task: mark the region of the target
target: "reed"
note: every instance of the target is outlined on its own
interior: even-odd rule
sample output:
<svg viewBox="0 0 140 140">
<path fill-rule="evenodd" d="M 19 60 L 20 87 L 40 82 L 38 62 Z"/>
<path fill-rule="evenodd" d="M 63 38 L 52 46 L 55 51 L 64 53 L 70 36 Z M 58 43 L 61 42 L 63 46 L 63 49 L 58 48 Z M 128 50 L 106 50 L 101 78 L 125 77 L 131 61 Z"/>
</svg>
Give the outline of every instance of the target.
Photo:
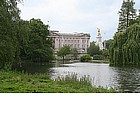
<svg viewBox="0 0 140 140">
<path fill-rule="evenodd" d="M 58 78 L 54 80 L 50 79 L 50 78 L 47 73 L 43 74 L 30 74 L 22 72 L 10 71 L 0 71 L 0 93 L 31 93 L 35 92 L 40 93 L 101 93 L 116 92 L 116 90 L 114 89 L 109 89 L 101 87 L 96 87 L 92 86 L 90 76 L 78 77 L 77 74 L 69 74 L 63 77 L 58 77 Z"/>
</svg>

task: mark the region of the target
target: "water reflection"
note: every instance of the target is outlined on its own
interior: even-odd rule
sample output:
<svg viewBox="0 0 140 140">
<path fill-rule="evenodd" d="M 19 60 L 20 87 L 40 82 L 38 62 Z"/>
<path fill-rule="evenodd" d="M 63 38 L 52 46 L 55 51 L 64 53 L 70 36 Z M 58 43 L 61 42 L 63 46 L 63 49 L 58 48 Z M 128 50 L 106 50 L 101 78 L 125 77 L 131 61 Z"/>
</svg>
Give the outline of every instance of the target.
<svg viewBox="0 0 140 140">
<path fill-rule="evenodd" d="M 63 67 L 56 67 L 51 69 L 53 69 L 53 73 L 52 77 L 63 76 L 67 75 L 69 73 L 75 73 L 79 76 L 89 75 L 92 79 L 92 84 L 97 86 L 101 86 L 109 88 L 113 87 L 117 89 L 121 92 L 140 92 L 140 68 L 130 67 L 120 67 L 122 68 L 116 67 L 110 67 L 109 64 L 97 63 L 74 63 L 70 64 L 64 64 Z"/>
<path fill-rule="evenodd" d="M 115 68 L 116 73 L 115 80 L 117 81 L 117 85 L 120 90 L 120 91 L 125 92 L 136 92 L 134 93 L 140 92 L 140 68 L 132 67 L 123 67 L 119 68 Z"/>
<path fill-rule="evenodd" d="M 117 88 L 120 92 L 140 92 L 140 68 L 132 67 L 110 67 L 109 64 L 99 63 L 79 63 L 65 62 L 65 64 L 62 64 L 63 62 L 56 61 L 56 62 L 49 64 L 43 64 L 29 63 L 23 64 L 21 68 L 19 68 L 17 69 L 21 71 L 23 70 L 26 72 L 34 74 L 35 73 L 48 73 L 52 78 L 56 78 L 59 76 L 64 76 L 70 73 L 75 73 L 80 77 L 84 76 L 85 75 L 90 76 L 90 77 L 92 80 L 92 84 L 98 86 L 109 87 L 107 88 L 113 87 Z"/>
<path fill-rule="evenodd" d="M 75 73 L 79 76 L 81 77 L 85 75 L 90 76 L 92 79 L 92 84 L 98 86 L 111 87 L 109 86 L 113 87 L 113 84 L 114 82 L 112 78 L 114 74 L 114 73 L 111 68 L 110 68 L 108 64 L 91 63 L 73 63 L 71 64 L 66 64 L 62 66 L 64 67 L 59 67 L 51 68 L 54 70 L 55 76 L 59 76 L 63 75 L 64 76 L 68 74 L 69 73 Z"/>
<path fill-rule="evenodd" d="M 12 68 L 15 70 L 20 71 L 25 71 L 23 72 L 33 74 L 38 73 L 46 73 L 50 74 L 53 73 L 53 70 L 50 68 L 55 67 L 61 67 L 62 66 L 63 68 L 63 65 L 60 64 L 63 64 L 63 61 L 55 61 L 51 63 L 36 63 L 30 62 L 22 63 L 21 67 L 17 67 L 17 66 Z M 68 63 L 67 64 L 71 62 L 64 61 L 66 62 L 64 63 Z"/>
<path fill-rule="evenodd" d="M 51 68 L 55 66 L 55 63 L 49 63 L 51 64 L 45 63 L 23 63 L 21 67 L 14 67 L 13 69 L 17 70 L 18 71 L 25 71 L 23 72 L 32 74 L 39 73 L 50 73 L 51 71 L 50 67 Z"/>
</svg>

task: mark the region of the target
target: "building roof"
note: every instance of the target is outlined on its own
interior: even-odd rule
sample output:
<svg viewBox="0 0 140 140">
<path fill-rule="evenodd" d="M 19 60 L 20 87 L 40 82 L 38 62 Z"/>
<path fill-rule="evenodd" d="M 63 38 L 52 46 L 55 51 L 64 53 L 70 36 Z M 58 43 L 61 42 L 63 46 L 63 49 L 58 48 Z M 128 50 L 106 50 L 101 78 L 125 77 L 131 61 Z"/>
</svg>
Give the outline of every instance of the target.
<svg viewBox="0 0 140 140">
<path fill-rule="evenodd" d="M 50 31 L 50 35 L 53 36 L 72 36 L 76 37 L 74 36 L 79 37 L 83 37 L 81 36 L 86 37 L 84 36 L 90 37 L 90 34 L 86 33 L 61 33 L 58 31 Z"/>
</svg>

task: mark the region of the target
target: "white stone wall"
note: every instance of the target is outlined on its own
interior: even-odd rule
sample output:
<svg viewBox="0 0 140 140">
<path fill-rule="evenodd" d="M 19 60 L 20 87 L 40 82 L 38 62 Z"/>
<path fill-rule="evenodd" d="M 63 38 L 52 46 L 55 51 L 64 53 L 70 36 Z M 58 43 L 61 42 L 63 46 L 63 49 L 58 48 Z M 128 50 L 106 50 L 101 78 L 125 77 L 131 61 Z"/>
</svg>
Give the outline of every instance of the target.
<svg viewBox="0 0 140 140">
<path fill-rule="evenodd" d="M 87 51 L 87 49 L 90 45 L 90 34 L 78 33 L 72 34 L 60 33 L 57 31 L 51 31 L 50 36 L 51 37 L 54 39 L 54 48 L 55 52 L 58 52 L 60 48 L 66 45 L 70 46 L 71 48 L 75 48 L 77 49 L 79 53 L 86 53 Z"/>
</svg>

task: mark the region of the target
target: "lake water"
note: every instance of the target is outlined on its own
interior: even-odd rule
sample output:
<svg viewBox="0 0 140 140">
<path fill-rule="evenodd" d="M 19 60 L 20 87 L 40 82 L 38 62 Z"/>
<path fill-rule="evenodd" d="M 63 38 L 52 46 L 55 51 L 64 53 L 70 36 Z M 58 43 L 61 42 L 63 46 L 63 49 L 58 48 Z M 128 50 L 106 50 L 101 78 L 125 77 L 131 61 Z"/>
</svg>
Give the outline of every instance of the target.
<svg viewBox="0 0 140 140">
<path fill-rule="evenodd" d="M 93 85 L 106 87 L 108 88 L 112 87 L 116 88 L 121 92 L 137 93 L 140 92 L 140 68 L 134 67 L 112 67 L 108 65 L 110 64 L 100 63 L 78 63 L 61 64 L 57 62 L 58 63 L 56 63 L 49 65 L 37 65 L 39 64 L 33 65 L 29 65 L 24 67 L 23 69 L 28 72 L 31 73 L 38 73 L 36 72 L 42 73 L 46 72 L 50 74 L 50 75 L 53 79 L 58 77 L 59 76 L 64 76 L 73 73 L 77 74 L 80 77 L 85 76 L 85 75 L 90 77 Z"/>
</svg>

